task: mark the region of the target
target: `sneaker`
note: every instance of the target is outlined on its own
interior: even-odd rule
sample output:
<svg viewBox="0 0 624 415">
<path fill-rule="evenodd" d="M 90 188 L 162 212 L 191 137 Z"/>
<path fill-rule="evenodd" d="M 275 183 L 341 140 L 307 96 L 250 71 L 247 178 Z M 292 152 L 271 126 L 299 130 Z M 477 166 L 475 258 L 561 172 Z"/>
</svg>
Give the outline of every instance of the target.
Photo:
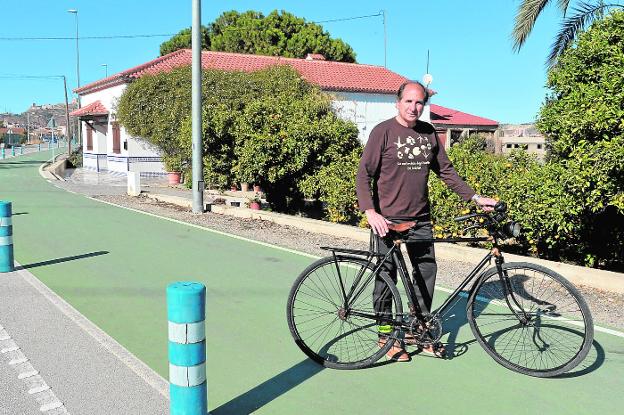
<svg viewBox="0 0 624 415">
<path fill-rule="evenodd" d="M 406 352 L 404 348 L 402 348 L 399 341 L 395 341 L 392 346 L 387 352 L 386 355 L 390 360 L 400 362 L 407 362 L 411 360 L 410 355 Z M 382 348 L 386 345 L 387 339 L 385 338 L 379 338 L 378 343 L 378 347 Z"/>
</svg>

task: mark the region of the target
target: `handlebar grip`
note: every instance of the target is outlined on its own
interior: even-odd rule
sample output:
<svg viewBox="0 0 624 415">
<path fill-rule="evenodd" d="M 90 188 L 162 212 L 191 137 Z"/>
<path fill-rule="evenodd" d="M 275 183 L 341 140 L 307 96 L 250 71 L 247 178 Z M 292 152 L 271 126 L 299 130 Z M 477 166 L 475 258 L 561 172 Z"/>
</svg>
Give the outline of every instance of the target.
<svg viewBox="0 0 624 415">
<path fill-rule="evenodd" d="M 457 222 L 459 222 L 476 217 L 479 214 L 475 213 L 471 213 L 473 214 L 464 215 L 457 217 L 456 217 L 453 219 Z"/>
</svg>

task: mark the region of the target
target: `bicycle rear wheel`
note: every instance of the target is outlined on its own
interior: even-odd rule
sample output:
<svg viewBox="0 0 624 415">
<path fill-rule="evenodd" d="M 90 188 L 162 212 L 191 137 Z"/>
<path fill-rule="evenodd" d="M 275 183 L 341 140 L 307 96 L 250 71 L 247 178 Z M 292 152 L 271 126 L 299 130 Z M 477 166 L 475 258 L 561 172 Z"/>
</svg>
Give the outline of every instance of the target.
<svg viewBox="0 0 624 415">
<path fill-rule="evenodd" d="M 400 328 L 388 323 L 402 317 L 402 303 L 396 286 L 390 279 L 382 275 L 374 275 L 374 266 L 361 258 L 343 255 L 323 258 L 310 265 L 296 280 L 290 292 L 287 307 L 287 318 L 291 333 L 298 347 L 312 359 L 326 367 L 338 369 L 357 369 L 369 366 L 381 358 L 392 346 L 398 337 Z M 384 293 L 392 304 L 392 311 L 382 316 L 373 309 L 373 293 L 376 277 L 385 284 Z M 387 325 L 385 346 L 379 347 L 380 325 Z M 345 293 L 349 305 L 345 308 Z"/>
<path fill-rule="evenodd" d="M 486 271 L 472 291 L 468 301 L 468 320 L 475 337 L 488 354 L 505 367 L 523 374 L 538 377 L 552 377 L 566 372 L 577 366 L 586 356 L 593 341 L 593 321 L 585 301 L 575 287 L 560 275 L 544 267 L 527 263 L 503 263 L 503 279 L 494 267 Z"/>
</svg>

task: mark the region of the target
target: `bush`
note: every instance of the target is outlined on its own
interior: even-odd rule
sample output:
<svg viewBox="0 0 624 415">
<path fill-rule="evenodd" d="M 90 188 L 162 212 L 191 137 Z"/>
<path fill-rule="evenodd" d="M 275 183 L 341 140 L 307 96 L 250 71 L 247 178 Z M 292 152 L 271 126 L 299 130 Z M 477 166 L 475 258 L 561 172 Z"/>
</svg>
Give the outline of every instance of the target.
<svg viewBox="0 0 624 415">
<path fill-rule="evenodd" d="M 314 175 L 310 176 L 302 182 L 301 186 L 305 195 L 309 197 L 316 197 L 325 204 L 325 214 L 327 219 L 332 222 L 347 223 L 357 223 L 361 221 L 364 216 L 358 209 L 356 191 L 356 176 L 362 151 L 362 147 L 358 147 L 349 154 L 338 159 L 323 167 Z"/>
<path fill-rule="evenodd" d="M 263 186 L 272 209 L 279 211 L 297 210 L 302 205 L 302 181 L 360 146 L 357 128 L 354 124 L 338 118 L 333 111 L 330 98 L 316 87 L 309 84 L 292 68 L 285 66 L 276 66 L 257 72 L 249 73 L 209 70 L 203 71 L 202 130 L 204 171 L 202 176 L 209 187 L 226 188 L 235 182 L 255 183 Z M 190 85 L 191 77 L 190 68 L 183 68 L 167 73 L 143 77 L 127 87 L 118 104 L 118 117 L 130 134 L 144 138 L 162 151 L 164 161 L 183 170 L 187 178 L 191 178 L 192 132 Z"/>
<path fill-rule="evenodd" d="M 73 150 L 67 160 L 68 163 L 70 168 L 77 168 L 82 167 L 83 159 L 83 150 L 81 145 Z"/>
</svg>

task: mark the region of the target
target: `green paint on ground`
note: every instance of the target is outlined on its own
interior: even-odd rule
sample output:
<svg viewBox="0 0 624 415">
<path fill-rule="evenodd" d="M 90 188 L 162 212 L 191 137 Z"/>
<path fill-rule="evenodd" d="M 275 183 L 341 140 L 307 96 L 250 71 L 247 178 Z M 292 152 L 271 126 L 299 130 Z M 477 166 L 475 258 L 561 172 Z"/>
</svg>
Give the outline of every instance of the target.
<svg viewBox="0 0 624 415">
<path fill-rule="evenodd" d="M 207 357 L 210 411 L 213 415 L 254 413 L 261 414 L 393 414 L 397 413 L 536 414 L 619 413 L 624 401 L 624 339 L 597 332 L 594 347 L 585 363 L 569 377 L 558 379 L 540 379 L 519 375 L 496 364 L 476 343 L 464 318 L 460 318 L 451 333 L 457 343 L 465 343 L 460 356 L 447 361 L 417 356 L 410 363 L 390 364 L 360 371 L 339 371 L 324 369 L 306 359 L 291 339 L 285 316 L 286 300 L 292 281 L 312 260 L 307 257 L 107 205 L 54 187 L 38 175 L 37 168 L 50 154 L 44 152 L 0 161 L 0 199 L 13 201 L 15 258 L 54 291 L 161 375 L 167 377 L 167 333 L 165 289 L 169 282 L 188 280 L 203 282 L 207 288 Z M 464 311 L 458 306 L 457 315 L 463 317 Z"/>
</svg>

